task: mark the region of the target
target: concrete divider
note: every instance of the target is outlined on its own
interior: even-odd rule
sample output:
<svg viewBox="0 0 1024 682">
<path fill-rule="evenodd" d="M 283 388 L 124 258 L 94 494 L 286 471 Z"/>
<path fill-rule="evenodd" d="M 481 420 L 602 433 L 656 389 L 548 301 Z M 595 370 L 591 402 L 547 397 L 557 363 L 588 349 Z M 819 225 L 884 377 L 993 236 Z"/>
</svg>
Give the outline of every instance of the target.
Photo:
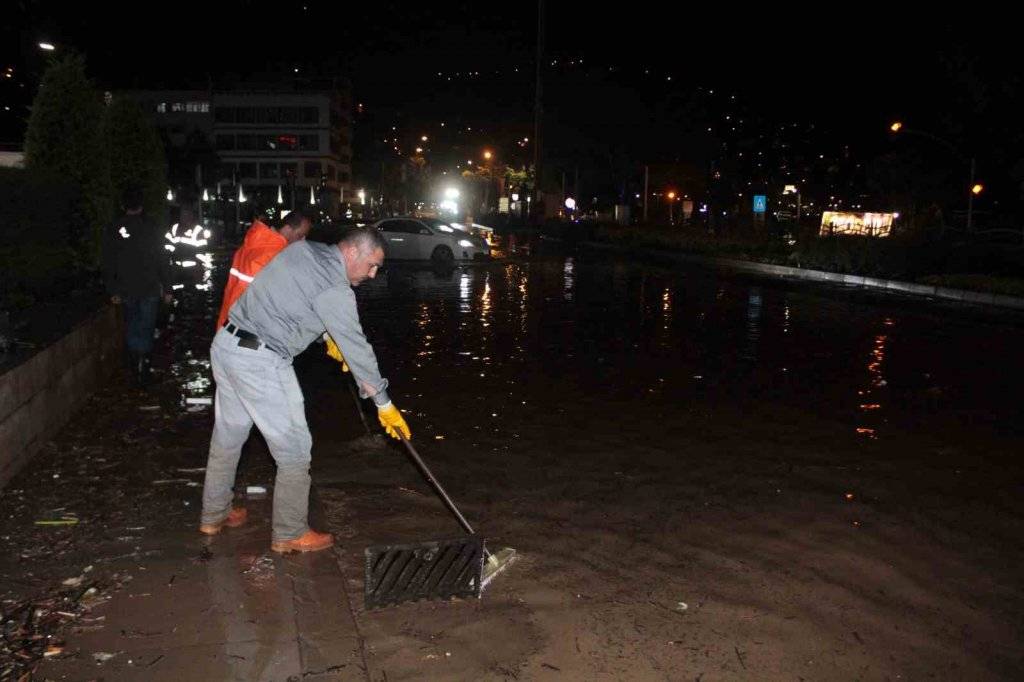
<svg viewBox="0 0 1024 682">
<path fill-rule="evenodd" d="M 95 388 L 101 385 L 118 363 L 123 343 L 119 313 L 113 305 L 106 305 L 74 327 L 71 331 L 50 345 L 0 374 L 0 487 L 4 486 L 44 443 L 71 418 Z"/>
<path fill-rule="evenodd" d="M 896 280 L 892 280 L 748 261 L 674 252 L 668 250 L 628 246 L 598 242 L 582 242 L 583 246 L 598 250 L 611 251 L 678 262 L 702 263 L 746 272 L 805 280 L 844 284 L 963 302 L 1024 310 L 1024 298 L 1013 296 L 934 286 Z"/>
</svg>

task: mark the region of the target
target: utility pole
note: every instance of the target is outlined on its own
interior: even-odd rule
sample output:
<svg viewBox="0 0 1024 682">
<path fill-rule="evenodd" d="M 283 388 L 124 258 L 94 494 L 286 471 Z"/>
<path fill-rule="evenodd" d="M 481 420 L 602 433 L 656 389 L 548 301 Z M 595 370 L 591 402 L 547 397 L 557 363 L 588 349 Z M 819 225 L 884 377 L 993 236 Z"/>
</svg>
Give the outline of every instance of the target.
<svg viewBox="0 0 1024 682">
<path fill-rule="evenodd" d="M 649 188 L 649 166 L 645 164 L 644 171 L 644 188 L 643 211 L 643 219 L 645 223 L 648 221 L 648 210 Z"/>
<path fill-rule="evenodd" d="M 540 205 L 542 174 L 541 126 L 542 118 L 542 72 L 544 56 L 544 0 L 538 0 L 537 50 L 536 54 L 535 99 L 534 158 L 534 198 L 533 205 L 534 211 L 538 210 Z"/>
</svg>

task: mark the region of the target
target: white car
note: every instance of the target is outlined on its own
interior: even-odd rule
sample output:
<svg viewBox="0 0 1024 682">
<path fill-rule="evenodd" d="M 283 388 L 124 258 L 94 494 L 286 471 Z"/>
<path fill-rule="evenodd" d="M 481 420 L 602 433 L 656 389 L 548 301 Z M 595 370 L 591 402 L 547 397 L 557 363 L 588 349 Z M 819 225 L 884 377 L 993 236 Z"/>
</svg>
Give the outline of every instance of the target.
<svg viewBox="0 0 1024 682">
<path fill-rule="evenodd" d="M 386 257 L 390 259 L 415 260 L 427 259 L 440 263 L 450 262 L 456 260 L 476 260 L 485 259 L 490 256 L 490 248 L 487 242 L 480 237 L 454 227 L 444 221 L 432 218 L 401 217 L 384 219 L 374 225 L 380 231 L 387 245 Z"/>
<path fill-rule="evenodd" d="M 492 243 L 494 238 L 494 232 L 493 228 L 476 223 L 468 225 L 456 222 L 449 222 L 450 226 L 470 233 L 479 236 L 489 243 Z"/>
</svg>

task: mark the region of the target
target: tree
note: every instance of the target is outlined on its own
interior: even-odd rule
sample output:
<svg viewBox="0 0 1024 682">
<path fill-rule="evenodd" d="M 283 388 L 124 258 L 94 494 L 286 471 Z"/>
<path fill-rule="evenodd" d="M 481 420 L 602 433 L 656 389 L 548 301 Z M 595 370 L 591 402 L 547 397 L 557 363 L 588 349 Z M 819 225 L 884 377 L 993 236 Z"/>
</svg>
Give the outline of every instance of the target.
<svg viewBox="0 0 1024 682">
<path fill-rule="evenodd" d="M 492 170 L 489 166 L 481 164 L 462 171 L 464 189 L 463 204 L 466 213 L 473 215 L 488 214 L 491 210 L 490 202 L 491 198 L 491 188 L 494 181 Z"/>
<path fill-rule="evenodd" d="M 185 134 L 184 145 L 174 145 L 168 137 L 161 137 L 161 143 L 166 153 L 167 171 L 167 184 L 174 189 L 180 203 L 184 201 L 193 202 L 200 200 L 203 185 L 211 184 L 218 180 L 219 158 L 209 138 L 200 129 L 194 128 Z"/>
<path fill-rule="evenodd" d="M 515 192 L 525 196 L 530 196 L 533 190 L 535 173 L 532 165 L 516 168 L 512 166 L 507 166 L 505 170 L 505 185 Z"/>
<path fill-rule="evenodd" d="M 55 59 L 45 72 L 29 118 L 25 141 L 26 165 L 29 169 L 56 176 L 70 181 L 79 188 L 81 198 L 74 216 L 69 216 L 73 246 L 81 256 L 96 264 L 98 260 L 101 229 L 112 219 L 112 195 L 107 154 L 103 142 L 101 127 L 103 108 L 101 97 L 85 74 L 85 58 L 71 54 Z"/>
<path fill-rule="evenodd" d="M 111 183 L 116 197 L 120 197 L 126 188 L 134 185 L 143 190 L 145 210 L 154 217 L 162 215 L 165 207 L 165 194 L 167 190 L 167 179 L 166 164 L 163 147 L 155 127 L 136 102 L 123 97 L 115 97 L 105 109 L 103 119 L 103 132 L 106 148 L 109 154 L 109 169 Z"/>
<path fill-rule="evenodd" d="M 967 197 L 963 174 L 957 175 L 943 154 L 927 153 L 923 150 L 909 146 L 880 156 L 872 160 L 868 166 L 866 180 L 868 188 L 874 196 L 884 199 L 888 205 L 900 210 L 906 216 L 905 222 L 913 230 L 945 227 L 945 211 L 953 211 L 965 208 Z"/>
</svg>

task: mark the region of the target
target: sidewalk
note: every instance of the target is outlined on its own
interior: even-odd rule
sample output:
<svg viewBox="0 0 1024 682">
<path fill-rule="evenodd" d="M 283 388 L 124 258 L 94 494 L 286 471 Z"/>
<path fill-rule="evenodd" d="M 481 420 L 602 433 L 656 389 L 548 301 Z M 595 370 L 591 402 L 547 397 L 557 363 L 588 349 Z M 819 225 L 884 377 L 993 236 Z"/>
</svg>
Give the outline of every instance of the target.
<svg viewBox="0 0 1024 682">
<path fill-rule="evenodd" d="M 0 494 L 0 537 L 4 551 L 0 564 L 6 649 L 0 653 L 1 679 L 231 680 L 366 679 L 362 651 L 335 551 L 283 556 L 269 552 L 273 463 L 259 437 L 249 440 L 239 471 L 239 490 L 258 483 L 270 493 L 247 501 L 250 523 L 208 539 L 197 532 L 207 445 L 212 423 L 212 406 L 201 404 L 201 397 L 212 395 L 205 352 L 210 334 L 179 334 L 162 340 L 156 366 L 163 369 L 161 381 L 147 392 L 134 389 L 121 376 L 91 398 L 86 406 Z M 179 328 L 196 332 L 211 326 L 206 310 L 179 320 Z M 318 504 L 313 496 L 313 523 L 317 524 Z"/>
</svg>

